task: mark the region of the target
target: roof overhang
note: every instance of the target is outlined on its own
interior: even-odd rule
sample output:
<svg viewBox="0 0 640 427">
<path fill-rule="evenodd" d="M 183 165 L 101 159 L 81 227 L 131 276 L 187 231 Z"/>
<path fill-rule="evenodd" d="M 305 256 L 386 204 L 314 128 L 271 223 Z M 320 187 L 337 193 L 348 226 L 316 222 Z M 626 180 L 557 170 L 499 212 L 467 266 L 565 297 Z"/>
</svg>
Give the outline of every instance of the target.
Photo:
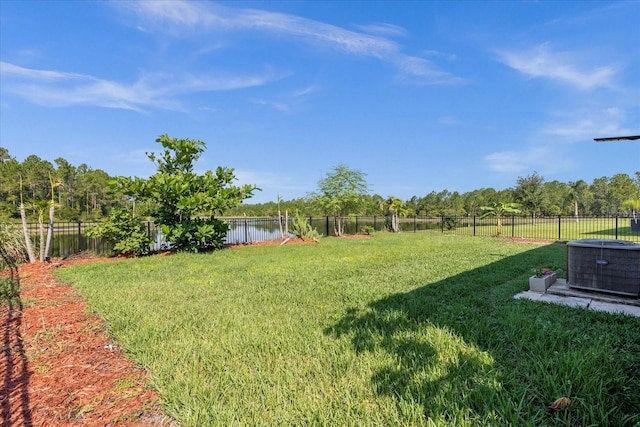
<svg viewBox="0 0 640 427">
<path fill-rule="evenodd" d="M 622 136 L 614 137 L 596 138 L 593 139 L 597 142 L 610 142 L 614 141 L 631 140 L 638 140 L 640 139 L 640 135 L 634 135 L 630 136 Z"/>
</svg>

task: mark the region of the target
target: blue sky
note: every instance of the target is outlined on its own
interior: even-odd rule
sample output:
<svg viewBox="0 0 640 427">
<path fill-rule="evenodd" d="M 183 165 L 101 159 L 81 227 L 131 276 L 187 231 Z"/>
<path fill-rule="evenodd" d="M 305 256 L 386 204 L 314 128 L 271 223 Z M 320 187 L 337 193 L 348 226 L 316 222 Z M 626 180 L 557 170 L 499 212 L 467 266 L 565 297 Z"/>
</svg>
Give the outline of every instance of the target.
<svg viewBox="0 0 640 427">
<path fill-rule="evenodd" d="M 0 144 L 21 161 L 31 153 L 51 161 L 60 156 L 77 166 L 82 163 L 115 175 L 148 177 L 155 169 L 144 153 L 162 148 L 153 141 L 161 134 L 203 140 L 208 146 L 197 167 L 202 171 L 220 166 L 234 167 L 240 183 L 256 184 L 263 189 L 249 203 L 302 197 L 317 189 L 317 182 L 339 163 L 364 172 L 372 193 L 408 198 L 443 190 L 464 192 L 485 187 L 500 189 L 514 186 L 518 177 L 538 172 L 548 181 L 587 180 L 640 170 L 640 142 L 595 143 L 592 138 L 640 134 L 640 1 L 377 2 L 333 1 L 231 2 L 19 1 L 0 1 Z"/>
</svg>

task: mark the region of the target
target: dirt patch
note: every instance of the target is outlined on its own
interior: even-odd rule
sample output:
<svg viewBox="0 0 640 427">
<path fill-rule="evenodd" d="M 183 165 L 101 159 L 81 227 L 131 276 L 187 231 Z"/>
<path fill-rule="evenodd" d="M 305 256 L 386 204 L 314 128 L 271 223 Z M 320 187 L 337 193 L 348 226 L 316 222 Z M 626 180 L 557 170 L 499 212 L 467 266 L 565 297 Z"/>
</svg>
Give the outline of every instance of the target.
<svg viewBox="0 0 640 427">
<path fill-rule="evenodd" d="M 3 426 L 149 426 L 172 425 L 172 421 L 161 413 L 156 392 L 145 387 L 146 373 L 125 357 L 122 351 L 106 334 L 106 326 L 101 319 L 88 315 L 86 303 L 71 287 L 60 284 L 53 275 L 54 269 L 89 262 L 101 262 L 117 260 L 91 257 L 84 255 L 50 263 L 26 264 L 20 267 L 21 297 L 18 303 L 0 307 L 0 334 L 2 338 L 0 357 L 0 376 L 2 383 L 0 390 L 0 409 Z"/>
</svg>

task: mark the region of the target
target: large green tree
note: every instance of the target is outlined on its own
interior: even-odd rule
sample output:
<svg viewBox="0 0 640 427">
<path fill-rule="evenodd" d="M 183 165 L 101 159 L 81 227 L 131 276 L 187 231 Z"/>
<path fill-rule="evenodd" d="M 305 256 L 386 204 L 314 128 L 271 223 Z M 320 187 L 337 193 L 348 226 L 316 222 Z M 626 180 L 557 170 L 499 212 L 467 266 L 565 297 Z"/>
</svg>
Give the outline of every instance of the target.
<svg viewBox="0 0 640 427">
<path fill-rule="evenodd" d="M 514 190 L 514 197 L 517 202 L 520 203 L 523 209 L 532 215 L 532 222 L 535 224 L 536 215 L 540 213 L 547 200 L 547 196 L 544 191 L 543 182 L 544 184 L 544 178 L 535 171 L 533 174 L 526 177 L 518 177 L 515 189 Z"/>
<path fill-rule="evenodd" d="M 583 180 L 579 180 L 574 182 L 572 181 L 568 183 L 569 190 L 567 196 L 571 203 L 573 209 L 573 213 L 575 222 L 579 222 L 579 208 L 582 204 L 583 207 L 586 206 L 587 201 L 589 198 L 588 188 L 588 184 Z"/>
<path fill-rule="evenodd" d="M 162 145 L 164 152 L 158 156 L 154 153 L 147 153 L 148 158 L 157 165 L 157 172 L 148 179 L 119 177 L 114 183 L 116 188 L 134 199 L 148 203 L 152 206 L 152 215 L 156 224 L 160 226 L 166 240 L 170 242 L 175 249 L 183 251 L 197 251 L 209 248 L 215 249 L 222 247 L 229 226 L 215 216 L 220 216 L 227 210 L 240 204 L 243 200 L 252 196 L 257 187 L 249 185 L 237 186 L 232 184 L 236 179 L 233 168 L 218 167 L 215 172 L 207 171 L 202 175 L 194 173 L 194 164 L 206 147 L 205 143 L 199 140 L 171 138 L 166 134 L 159 137 L 156 141 Z"/>
<path fill-rule="evenodd" d="M 623 209 L 623 205 L 625 201 L 635 198 L 638 193 L 638 190 L 634 181 L 628 174 L 616 174 L 610 178 L 608 188 L 608 198 L 613 209 L 616 214 L 621 212 Z"/>
<path fill-rule="evenodd" d="M 344 232 L 345 219 L 351 214 L 357 213 L 362 206 L 363 198 L 368 192 L 368 185 L 365 179 L 366 174 L 360 171 L 350 169 L 345 165 L 341 164 L 332 168 L 332 170 L 326 174 L 326 177 L 318 182 L 318 192 L 313 194 L 312 197 L 315 201 L 324 211 L 328 215 L 334 216 L 334 232 L 336 236 L 342 236 Z"/>
</svg>

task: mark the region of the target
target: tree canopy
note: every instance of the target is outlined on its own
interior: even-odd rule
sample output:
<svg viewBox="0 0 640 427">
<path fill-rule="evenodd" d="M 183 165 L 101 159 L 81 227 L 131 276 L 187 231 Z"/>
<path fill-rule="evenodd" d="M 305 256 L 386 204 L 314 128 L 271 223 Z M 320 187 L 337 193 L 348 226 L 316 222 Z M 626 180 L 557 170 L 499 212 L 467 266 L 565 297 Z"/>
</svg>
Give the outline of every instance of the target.
<svg viewBox="0 0 640 427">
<path fill-rule="evenodd" d="M 86 164 L 75 165 L 60 156 L 50 161 L 33 154 L 21 161 L 13 157 L 7 148 L 0 146 L 0 221 L 17 220 L 20 216 L 19 211 L 21 178 L 23 182 L 22 196 L 29 221 L 36 221 L 39 214 L 37 206 L 39 201 L 51 201 L 52 197 L 49 176 L 56 182 L 53 198 L 56 202 L 56 220 L 100 220 L 106 218 L 114 207 L 133 208 L 133 199 L 115 191 L 108 183 L 114 179 L 106 171 L 95 169 Z M 539 193 L 534 193 L 533 203 L 523 206 L 523 214 L 540 216 L 559 215 L 574 216 L 578 221 L 580 216 L 627 215 L 631 212 L 623 205 L 626 200 L 640 197 L 640 171 L 630 175 L 623 173 L 596 178 L 589 182 L 580 179 L 567 183 L 556 181 L 545 181 L 537 174 L 541 182 L 536 188 Z M 525 188 L 531 176 L 520 178 L 513 187 L 501 189 L 481 188 L 462 193 L 445 189 L 412 196 L 404 202 L 409 216 L 452 216 L 465 215 L 478 216 L 483 214 L 481 207 L 494 203 L 505 203 L 522 200 L 518 197 L 528 197 Z M 324 194 L 319 190 L 304 197 L 280 201 L 281 210 L 297 211 L 306 216 L 334 215 L 331 197 L 321 203 L 313 197 Z M 385 215 L 385 209 L 381 205 L 385 198 L 377 194 L 370 194 L 363 173 L 340 165 L 362 178 L 358 204 L 348 206 L 349 215 Z M 276 201 L 257 204 L 247 204 L 247 199 L 241 204 L 226 206 L 225 215 L 236 216 L 277 216 L 278 208 Z M 152 203 L 138 201 L 134 203 L 137 217 L 148 217 L 151 213 Z M 156 165 L 163 160 L 164 153 L 159 153 L 153 160 Z M 191 147 L 182 155 L 188 155 L 189 151 L 199 147 Z M 330 173 L 338 172 L 335 167 Z"/>
<path fill-rule="evenodd" d="M 208 248 L 218 248 L 223 245 L 228 225 L 216 217 L 224 214 L 227 209 L 237 206 L 244 200 L 252 196 L 257 187 L 248 185 L 236 186 L 232 183 L 236 180 L 233 168 L 217 167 L 215 173 L 209 170 L 200 176 L 193 171 L 194 163 L 205 149 L 205 143 L 198 140 L 170 138 L 166 133 L 155 140 L 163 146 L 164 152 L 158 156 L 154 153 L 147 153 L 149 159 L 157 164 L 157 172 L 147 179 L 120 177 L 113 182 L 117 190 L 137 201 L 148 203 L 151 207 L 150 213 L 155 223 L 159 225 L 166 239 L 178 250 L 197 251 Z"/>
<path fill-rule="evenodd" d="M 364 196 L 368 193 L 368 185 L 365 179 L 366 174 L 357 170 L 353 170 L 342 164 L 339 164 L 331 169 L 322 180 L 318 181 L 318 192 L 312 196 L 316 203 L 323 209 L 326 214 L 334 217 L 334 231 L 336 236 L 341 236 L 344 232 L 344 220 L 348 215 L 358 213 L 362 206 L 364 200 Z"/>
</svg>

